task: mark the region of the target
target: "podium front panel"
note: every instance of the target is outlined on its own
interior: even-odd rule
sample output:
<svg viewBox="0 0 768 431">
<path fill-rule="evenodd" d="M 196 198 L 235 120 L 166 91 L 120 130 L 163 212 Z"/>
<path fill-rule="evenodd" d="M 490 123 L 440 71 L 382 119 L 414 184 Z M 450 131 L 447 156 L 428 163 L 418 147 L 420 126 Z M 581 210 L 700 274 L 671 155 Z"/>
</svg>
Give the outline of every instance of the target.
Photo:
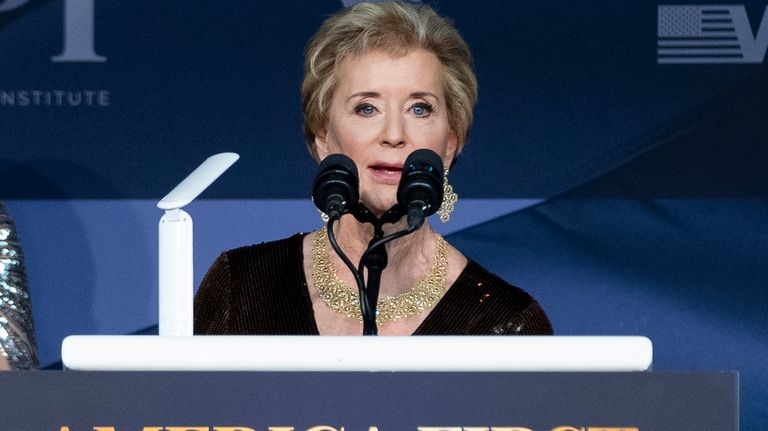
<svg viewBox="0 0 768 431">
<path fill-rule="evenodd" d="M 107 372 L 36 371 L 0 373 L 0 399 L 2 430 L 37 431 L 513 431 L 663 431 L 707 430 L 736 431 L 738 427 L 738 375 L 732 372 L 712 373 L 482 373 L 446 372 L 442 373 L 376 372 Z"/>
</svg>

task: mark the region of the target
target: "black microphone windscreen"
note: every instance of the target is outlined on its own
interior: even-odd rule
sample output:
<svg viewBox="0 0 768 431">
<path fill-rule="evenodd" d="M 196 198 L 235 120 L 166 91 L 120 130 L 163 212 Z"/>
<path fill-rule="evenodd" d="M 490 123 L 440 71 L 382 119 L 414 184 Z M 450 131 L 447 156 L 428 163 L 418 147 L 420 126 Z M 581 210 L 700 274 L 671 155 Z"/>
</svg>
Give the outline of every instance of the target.
<svg viewBox="0 0 768 431">
<path fill-rule="evenodd" d="M 318 176 L 332 167 L 339 167 L 345 169 L 349 171 L 356 177 L 358 177 L 358 171 L 356 166 L 353 160 L 349 157 L 343 154 L 339 153 L 335 153 L 329 155 L 323 159 L 318 168 Z"/>
<path fill-rule="evenodd" d="M 442 185 L 444 168 L 441 158 L 434 151 L 427 149 L 420 149 L 414 151 L 407 157 L 403 167 L 403 171 L 397 194 L 398 203 L 407 209 L 413 202 L 418 201 L 426 205 L 424 216 L 428 216 L 436 212 L 442 203 L 443 195 L 443 189 Z"/>
<path fill-rule="evenodd" d="M 319 166 L 314 182 L 312 196 L 315 204 L 319 210 L 331 216 L 339 217 L 353 208 L 357 203 L 359 197 L 358 184 L 358 170 L 353 160 L 344 154 L 331 154 L 324 159 Z"/>
<path fill-rule="evenodd" d="M 443 162 L 437 153 L 428 149 L 419 149 L 414 151 L 407 157 L 403 168 L 405 171 L 416 168 L 419 169 L 425 169 L 424 167 L 428 166 L 432 169 L 436 169 L 438 176 L 442 178 L 443 174 Z"/>
</svg>

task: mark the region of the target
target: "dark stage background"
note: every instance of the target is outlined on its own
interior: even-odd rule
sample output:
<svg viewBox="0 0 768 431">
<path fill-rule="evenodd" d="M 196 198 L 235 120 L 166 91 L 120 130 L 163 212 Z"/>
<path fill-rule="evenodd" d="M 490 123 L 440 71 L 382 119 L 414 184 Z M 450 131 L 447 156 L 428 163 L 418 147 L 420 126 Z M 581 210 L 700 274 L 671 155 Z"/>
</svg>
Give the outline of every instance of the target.
<svg viewBox="0 0 768 431">
<path fill-rule="evenodd" d="M 558 334 L 643 334 L 654 340 L 656 370 L 740 370 L 743 426 L 747 430 L 767 423 L 768 307 L 768 74 L 765 61 L 768 32 L 765 1 L 722 5 L 701 2 L 670 5 L 646 1 L 538 2 L 477 2 L 443 0 L 426 2 L 453 19 L 474 52 L 481 94 L 469 143 L 451 176 L 460 198 L 455 221 L 441 229 L 460 250 L 538 298 L 550 315 Z M 315 166 L 303 144 L 299 92 L 303 46 L 322 20 L 342 6 L 338 0 L 286 1 L 0 0 L 0 196 L 17 222 L 25 252 L 43 366 L 58 362 L 61 338 L 71 334 L 133 333 L 157 324 L 157 201 L 211 153 L 237 151 L 242 159 L 188 209 L 195 220 L 196 283 L 220 250 L 281 237 L 320 226 L 308 197 Z"/>
</svg>

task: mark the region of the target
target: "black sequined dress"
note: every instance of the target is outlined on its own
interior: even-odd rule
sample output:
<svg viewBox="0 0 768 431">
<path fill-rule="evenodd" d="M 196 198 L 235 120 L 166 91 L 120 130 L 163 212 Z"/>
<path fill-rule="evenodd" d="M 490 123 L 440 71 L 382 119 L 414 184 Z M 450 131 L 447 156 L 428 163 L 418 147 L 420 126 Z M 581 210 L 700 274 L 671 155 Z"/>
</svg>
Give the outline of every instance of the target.
<svg viewBox="0 0 768 431">
<path fill-rule="evenodd" d="M 195 297 L 195 334 L 310 335 L 319 335 L 303 268 L 302 234 L 297 234 L 287 239 L 234 249 L 220 255 L 205 277 Z M 539 305 L 530 295 L 487 271 L 471 259 L 458 278 L 412 335 L 552 335 L 551 322 Z"/>
</svg>

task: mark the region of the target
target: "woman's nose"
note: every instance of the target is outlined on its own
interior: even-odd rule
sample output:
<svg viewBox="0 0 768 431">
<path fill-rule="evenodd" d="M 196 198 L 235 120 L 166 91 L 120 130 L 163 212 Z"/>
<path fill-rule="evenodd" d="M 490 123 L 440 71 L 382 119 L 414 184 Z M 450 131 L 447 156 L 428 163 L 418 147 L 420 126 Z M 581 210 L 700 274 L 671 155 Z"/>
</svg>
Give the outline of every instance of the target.
<svg viewBox="0 0 768 431">
<path fill-rule="evenodd" d="M 381 141 L 382 145 L 385 145 L 393 147 L 399 147 L 405 145 L 406 141 L 406 135 L 404 119 L 399 115 L 396 114 L 387 116 L 382 133 Z"/>
</svg>

